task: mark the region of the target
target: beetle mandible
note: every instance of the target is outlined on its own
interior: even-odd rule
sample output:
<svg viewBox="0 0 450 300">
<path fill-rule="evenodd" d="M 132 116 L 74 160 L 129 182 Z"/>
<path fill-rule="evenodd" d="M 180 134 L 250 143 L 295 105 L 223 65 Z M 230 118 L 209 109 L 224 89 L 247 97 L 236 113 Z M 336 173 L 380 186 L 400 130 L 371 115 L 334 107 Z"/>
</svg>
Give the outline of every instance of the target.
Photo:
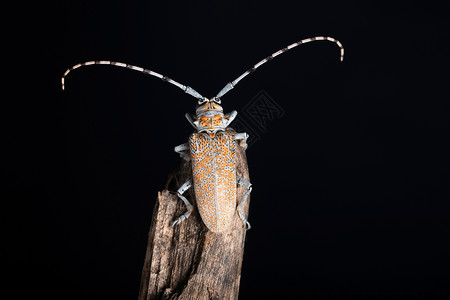
<svg viewBox="0 0 450 300">
<path fill-rule="evenodd" d="M 340 61 L 343 61 L 344 49 L 339 41 L 330 37 L 318 36 L 316 37 L 308 38 L 292 44 L 274 53 L 260 61 L 233 81 L 228 83 L 215 97 L 208 99 L 190 87 L 181 84 L 167 77 L 153 71 L 127 64 L 107 60 L 86 62 L 75 65 L 67 70 L 61 78 L 63 91 L 65 87 L 65 77 L 73 70 L 83 66 L 94 65 L 109 65 L 127 68 L 157 77 L 178 87 L 188 94 L 198 99 L 196 115 L 185 114 L 186 118 L 196 131 L 190 137 L 188 142 L 175 147 L 175 152 L 179 153 L 183 159 L 192 161 L 192 179 L 187 180 L 177 191 L 178 197 L 185 203 L 187 210 L 184 214 L 176 219 L 171 225 L 172 227 L 189 217 L 195 207 L 182 195 L 185 191 L 193 186 L 197 205 L 201 218 L 208 229 L 214 232 L 224 231 L 230 224 L 236 210 L 247 230 L 251 227 L 243 212 L 243 206 L 252 189 L 252 184 L 236 174 L 235 157 L 236 141 L 239 141 L 238 145 L 246 149 L 247 145 L 248 134 L 226 130 L 237 114 L 236 110 L 224 115 L 221 105 L 221 98 L 246 76 L 266 62 L 283 53 L 299 45 L 314 41 L 323 40 L 332 42 L 338 45 L 340 49 Z M 237 184 L 244 186 L 248 190 L 237 206 L 236 195 Z"/>
</svg>

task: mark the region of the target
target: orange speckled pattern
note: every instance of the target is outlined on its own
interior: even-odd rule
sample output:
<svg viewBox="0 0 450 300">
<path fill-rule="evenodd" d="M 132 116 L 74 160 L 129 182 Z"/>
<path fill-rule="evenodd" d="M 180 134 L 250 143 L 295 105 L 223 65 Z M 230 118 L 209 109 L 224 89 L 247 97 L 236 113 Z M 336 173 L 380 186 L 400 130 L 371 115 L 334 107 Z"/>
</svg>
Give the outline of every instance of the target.
<svg viewBox="0 0 450 300">
<path fill-rule="evenodd" d="M 213 128 L 215 128 L 222 125 L 223 123 L 223 116 L 219 114 L 212 117 L 211 123 Z"/>
<path fill-rule="evenodd" d="M 234 133 L 230 132 L 218 131 L 212 139 L 208 133 L 195 133 L 190 136 L 189 141 L 190 151 L 192 159 L 192 164 L 193 178 L 196 201 L 201 218 L 208 229 L 214 232 L 220 232 L 227 228 L 231 223 L 236 207 L 236 177 L 235 154 L 235 138 Z"/>
<path fill-rule="evenodd" d="M 199 119 L 199 127 L 203 129 L 204 130 L 214 130 L 218 128 L 222 127 L 224 119 L 223 120 L 223 115 L 217 114 L 212 117 L 202 116 Z"/>
</svg>

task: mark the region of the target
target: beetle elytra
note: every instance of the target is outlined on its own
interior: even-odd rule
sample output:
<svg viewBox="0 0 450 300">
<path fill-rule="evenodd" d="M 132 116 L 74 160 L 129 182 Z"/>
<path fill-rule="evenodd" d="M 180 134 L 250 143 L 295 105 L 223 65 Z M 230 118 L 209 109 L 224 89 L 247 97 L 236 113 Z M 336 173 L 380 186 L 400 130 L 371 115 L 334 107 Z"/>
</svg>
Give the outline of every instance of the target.
<svg viewBox="0 0 450 300">
<path fill-rule="evenodd" d="M 248 137 L 247 133 L 237 133 L 227 129 L 237 114 L 236 110 L 224 115 L 220 99 L 241 80 L 266 62 L 283 53 L 295 47 L 309 42 L 322 40 L 332 42 L 338 45 L 340 49 L 340 61 L 343 61 L 344 49 L 339 41 L 331 37 L 317 36 L 294 43 L 274 53 L 260 61 L 233 81 L 228 83 L 215 97 L 209 99 L 204 97 L 192 88 L 181 84 L 156 72 L 146 69 L 123 63 L 106 60 L 98 61 L 90 61 L 78 64 L 66 70 L 61 79 L 63 91 L 65 87 L 65 77 L 72 71 L 80 67 L 91 65 L 109 65 L 127 68 L 157 77 L 178 87 L 188 94 L 198 99 L 198 103 L 195 115 L 185 114 L 186 118 L 196 131 L 190 137 L 188 142 L 175 147 L 175 151 L 184 159 L 192 162 L 192 178 L 183 183 L 177 191 L 177 195 L 184 203 L 187 209 L 185 213 L 173 221 L 171 228 L 189 217 L 195 207 L 183 195 L 185 191 L 192 187 L 194 188 L 195 200 L 202 220 L 209 230 L 216 232 L 221 232 L 229 226 L 236 210 L 246 229 L 250 229 L 250 224 L 243 213 L 243 206 L 252 189 L 252 184 L 236 174 L 235 153 L 237 146 L 247 148 L 246 142 Z M 236 193 L 237 185 L 243 185 L 247 191 L 237 205 Z"/>
</svg>

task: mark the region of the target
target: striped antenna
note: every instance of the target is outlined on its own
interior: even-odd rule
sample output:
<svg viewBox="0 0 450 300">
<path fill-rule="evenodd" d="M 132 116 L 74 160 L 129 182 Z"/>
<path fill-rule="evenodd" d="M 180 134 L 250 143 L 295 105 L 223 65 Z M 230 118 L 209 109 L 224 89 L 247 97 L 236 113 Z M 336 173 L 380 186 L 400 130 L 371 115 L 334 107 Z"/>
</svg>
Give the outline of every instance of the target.
<svg viewBox="0 0 450 300">
<path fill-rule="evenodd" d="M 285 52 L 302 44 L 308 43 L 313 41 L 324 40 L 336 43 L 340 49 L 340 61 L 343 62 L 344 53 L 344 49 L 341 43 L 337 40 L 330 37 L 318 36 L 316 37 L 308 38 L 292 44 L 272 54 L 259 62 L 236 79 L 234 81 L 230 82 L 219 92 L 215 98 L 220 98 L 233 88 L 238 82 L 251 73 L 266 62 L 271 60 L 275 57 Z"/>
<path fill-rule="evenodd" d="M 83 63 L 77 64 L 66 70 L 61 79 L 62 86 L 62 90 L 66 89 L 65 88 L 65 78 L 71 71 L 84 66 L 95 65 L 109 65 L 121 67 L 141 72 L 145 74 L 151 75 L 157 77 L 162 80 L 170 83 L 176 86 L 181 89 L 185 92 L 200 100 L 206 99 L 196 91 L 190 87 L 181 84 L 171 79 L 156 72 L 150 70 L 135 66 L 123 63 L 111 61 L 89 61 Z"/>
</svg>

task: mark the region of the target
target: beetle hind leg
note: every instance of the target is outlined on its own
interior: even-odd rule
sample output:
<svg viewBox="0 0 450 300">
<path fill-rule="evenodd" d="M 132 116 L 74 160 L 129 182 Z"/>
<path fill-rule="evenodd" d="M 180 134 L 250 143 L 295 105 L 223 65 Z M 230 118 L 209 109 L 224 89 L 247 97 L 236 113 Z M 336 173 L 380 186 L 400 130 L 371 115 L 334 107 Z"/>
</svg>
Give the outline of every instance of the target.
<svg viewBox="0 0 450 300">
<path fill-rule="evenodd" d="M 237 176 L 237 183 L 247 188 L 247 192 L 244 195 L 237 208 L 238 213 L 243 223 L 246 228 L 246 230 L 249 230 L 251 227 L 250 223 L 247 220 L 243 211 L 243 206 L 248 196 L 252 190 L 252 185 L 250 182 L 239 176 Z"/>
<path fill-rule="evenodd" d="M 179 198 L 183 201 L 186 206 L 187 210 L 187 212 L 182 215 L 183 216 L 178 217 L 175 221 L 171 223 L 170 227 L 174 227 L 175 225 L 180 223 L 184 220 L 189 217 L 193 210 L 193 206 L 183 195 L 184 192 L 192 186 L 192 181 L 191 179 L 187 181 L 177 190 L 177 194 Z"/>
</svg>

